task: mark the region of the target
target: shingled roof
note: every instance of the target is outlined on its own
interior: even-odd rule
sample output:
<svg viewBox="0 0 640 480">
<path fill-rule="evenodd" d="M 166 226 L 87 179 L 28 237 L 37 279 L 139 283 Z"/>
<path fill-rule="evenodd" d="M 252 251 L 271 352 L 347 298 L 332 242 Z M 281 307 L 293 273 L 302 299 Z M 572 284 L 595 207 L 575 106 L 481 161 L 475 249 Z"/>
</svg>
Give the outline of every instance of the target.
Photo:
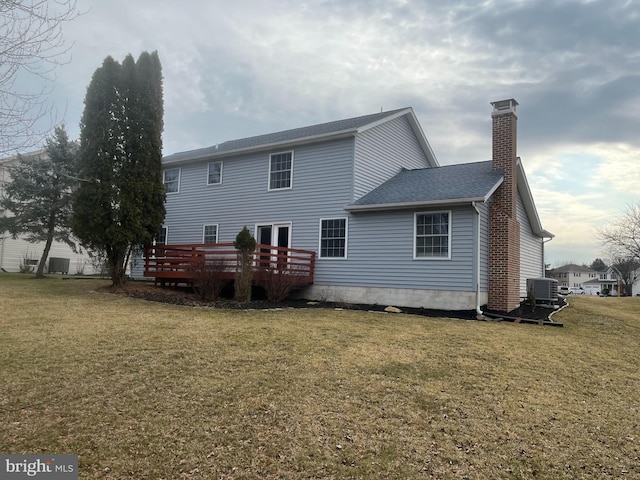
<svg viewBox="0 0 640 480">
<path fill-rule="evenodd" d="M 389 111 L 319 124 L 251 137 L 228 141 L 209 147 L 172 154 L 163 158 L 163 164 L 180 163 L 233 154 L 269 148 L 278 146 L 305 143 L 354 134 L 388 120 L 408 114 L 415 130 L 420 128 L 411 108 L 404 108 Z M 437 163 L 421 130 L 418 140 L 424 143 L 423 148 L 427 149 L 431 156 L 435 167 Z"/>
<path fill-rule="evenodd" d="M 385 210 L 405 208 L 413 206 L 445 204 L 460 204 L 486 201 L 504 180 L 502 171 L 492 169 L 492 161 L 479 162 L 412 170 L 403 169 L 396 175 L 352 204 L 345 207 L 348 211 L 371 210 Z"/>
</svg>

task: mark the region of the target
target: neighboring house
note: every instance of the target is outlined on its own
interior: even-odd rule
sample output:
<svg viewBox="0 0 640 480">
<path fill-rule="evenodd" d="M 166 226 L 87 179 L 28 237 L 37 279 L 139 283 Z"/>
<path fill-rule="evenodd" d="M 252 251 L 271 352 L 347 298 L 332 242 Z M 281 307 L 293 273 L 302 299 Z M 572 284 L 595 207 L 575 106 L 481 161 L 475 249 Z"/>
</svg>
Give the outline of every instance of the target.
<svg viewBox="0 0 640 480">
<path fill-rule="evenodd" d="M 632 285 L 632 295 L 635 296 L 640 296 L 640 268 L 634 272 L 634 274 L 633 278 L 635 279 Z"/>
<path fill-rule="evenodd" d="M 624 282 L 618 271 L 613 267 L 609 267 L 605 272 L 598 272 L 598 278 L 590 281 L 585 284 L 585 289 L 589 289 L 592 291 L 587 293 L 595 294 L 599 295 L 602 291 L 608 291 L 610 295 L 617 296 L 619 291 L 620 293 L 625 294 Z M 640 294 L 640 286 L 638 280 L 640 277 L 640 269 L 638 269 L 629 277 L 635 279 L 631 285 L 631 295 L 634 296 Z"/>
<path fill-rule="evenodd" d="M 11 272 L 19 272 L 23 266 L 29 265 L 35 273 L 46 243 L 30 243 L 19 236 L 15 240 L 6 232 L 0 232 L 0 271 Z M 47 263 L 44 272 L 48 272 L 50 267 L 56 270 L 51 273 L 66 273 L 73 274 L 80 273 L 89 274 L 95 272 L 88 254 L 74 253 L 66 243 L 54 242 L 51 247 Z M 4 195 L 6 186 L 11 182 L 9 167 L 16 165 L 19 161 L 18 156 L 0 159 L 0 198 Z M 0 208 L 0 217 L 9 217 L 11 213 Z M 45 155 L 44 150 L 27 154 L 27 156 Z M 51 259 L 62 259 L 56 260 L 51 264 Z"/>
<path fill-rule="evenodd" d="M 584 266 L 573 264 L 568 264 L 549 271 L 547 277 L 557 279 L 559 287 L 565 286 L 571 288 L 583 288 L 586 294 L 595 294 L 601 290 L 601 288 L 596 288 L 599 284 L 598 280 L 603 273 Z"/>
<path fill-rule="evenodd" d="M 618 295 L 618 287 L 620 276 L 614 267 L 610 267 L 602 272 L 578 265 L 570 264 L 550 270 L 548 277 L 558 279 L 558 286 L 576 287 L 582 288 L 587 295 L 599 295 L 603 292 L 609 292 L 609 295 Z"/>
<path fill-rule="evenodd" d="M 232 242 L 245 224 L 260 243 L 316 251 L 314 283 L 300 293 L 304 298 L 453 310 L 473 309 L 486 304 L 492 309 L 510 312 L 526 294 L 526 279 L 544 277 L 543 239 L 552 237 L 541 225 L 520 159 L 516 155 L 517 120 L 515 99 L 493 102 L 493 160 L 440 167 L 411 107 L 227 142 L 211 147 L 169 155 L 162 159 L 167 215 L 158 243 L 179 244 Z M 139 261 L 132 270 L 133 276 L 144 276 Z"/>
</svg>

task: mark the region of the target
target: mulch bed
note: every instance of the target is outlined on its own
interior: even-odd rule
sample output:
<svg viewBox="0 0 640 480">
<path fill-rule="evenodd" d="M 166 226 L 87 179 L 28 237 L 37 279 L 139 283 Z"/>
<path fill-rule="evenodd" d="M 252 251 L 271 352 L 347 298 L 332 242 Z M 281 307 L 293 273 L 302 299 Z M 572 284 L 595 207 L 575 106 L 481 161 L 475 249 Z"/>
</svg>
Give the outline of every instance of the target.
<svg viewBox="0 0 640 480">
<path fill-rule="evenodd" d="M 193 307 L 202 307 L 226 309 L 254 309 L 259 310 L 297 308 L 316 309 L 334 309 L 385 312 L 387 305 L 353 304 L 311 301 L 304 299 L 288 299 L 277 304 L 271 303 L 261 297 L 261 291 L 254 292 L 251 302 L 240 303 L 224 296 L 215 302 L 208 302 L 204 301 L 188 287 L 161 287 L 148 282 L 130 281 L 122 287 L 115 289 L 111 286 L 103 287 L 103 291 L 156 302 Z M 452 311 L 418 308 L 400 307 L 401 313 L 433 317 L 472 320 L 477 319 L 475 310 L 465 311 Z M 537 307 L 533 312 L 528 305 L 524 305 L 511 312 L 489 312 L 494 314 L 538 320 L 548 320 L 549 316 L 553 309 Z"/>
</svg>

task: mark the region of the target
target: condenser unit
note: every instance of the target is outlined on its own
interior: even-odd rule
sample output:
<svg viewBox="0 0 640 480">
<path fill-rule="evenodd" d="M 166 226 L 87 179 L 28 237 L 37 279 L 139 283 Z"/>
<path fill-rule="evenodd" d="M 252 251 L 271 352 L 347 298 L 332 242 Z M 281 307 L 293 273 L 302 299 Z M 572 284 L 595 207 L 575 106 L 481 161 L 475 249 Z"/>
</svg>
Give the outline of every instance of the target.
<svg viewBox="0 0 640 480">
<path fill-rule="evenodd" d="M 556 302 L 558 298 L 558 283 L 556 279 L 544 278 L 532 278 L 526 280 L 527 292 L 528 294 L 532 288 L 536 302 Z"/>
</svg>

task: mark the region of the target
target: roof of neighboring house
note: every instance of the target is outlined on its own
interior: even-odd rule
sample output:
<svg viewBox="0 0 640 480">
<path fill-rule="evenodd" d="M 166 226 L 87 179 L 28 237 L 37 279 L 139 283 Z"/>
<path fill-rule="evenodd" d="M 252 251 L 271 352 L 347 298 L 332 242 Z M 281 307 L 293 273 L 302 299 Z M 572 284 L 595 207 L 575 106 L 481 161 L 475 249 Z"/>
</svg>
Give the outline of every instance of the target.
<svg viewBox="0 0 640 480">
<path fill-rule="evenodd" d="M 389 180 L 345 208 L 350 211 L 399 209 L 415 206 L 480 202 L 485 202 L 503 181 L 503 171 L 493 170 L 491 161 L 480 162 L 411 170 L 403 169 L 396 175 Z"/>
<path fill-rule="evenodd" d="M 600 273 L 596 271 L 587 267 L 582 266 L 575 264 L 568 264 L 551 270 L 551 274 L 569 272 L 592 273 Z"/>
<path fill-rule="evenodd" d="M 610 279 L 612 278 L 604 279 L 595 278 L 584 282 L 582 282 L 582 285 L 594 285 L 611 284 L 615 284 L 617 281 L 617 279 Z"/>
<path fill-rule="evenodd" d="M 351 136 L 383 123 L 402 116 L 406 116 L 430 164 L 435 167 L 438 163 L 411 107 L 356 117 L 256 136 L 229 141 L 208 147 L 165 156 L 162 161 L 165 165 L 177 163 L 182 163 L 254 151 L 316 142 L 325 140 Z"/>
</svg>

